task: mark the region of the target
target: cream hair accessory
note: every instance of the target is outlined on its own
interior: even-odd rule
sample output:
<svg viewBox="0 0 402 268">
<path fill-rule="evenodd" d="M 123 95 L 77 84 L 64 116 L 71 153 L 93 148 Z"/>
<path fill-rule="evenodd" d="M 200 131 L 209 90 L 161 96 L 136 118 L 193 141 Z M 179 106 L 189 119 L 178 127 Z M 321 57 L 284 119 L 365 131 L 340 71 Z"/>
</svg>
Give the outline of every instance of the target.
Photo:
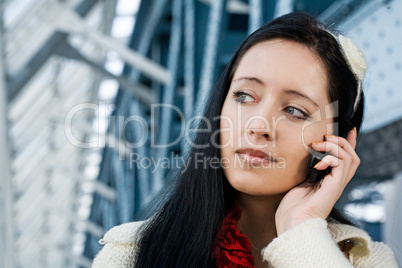
<svg viewBox="0 0 402 268">
<path fill-rule="evenodd" d="M 337 39 L 342 51 L 347 61 L 349 67 L 357 79 L 358 83 L 357 96 L 354 105 L 354 111 L 356 111 L 361 95 L 361 84 L 365 74 L 367 68 L 367 64 L 364 56 L 362 52 L 351 39 L 347 37 L 342 35 L 337 35 Z"/>
</svg>

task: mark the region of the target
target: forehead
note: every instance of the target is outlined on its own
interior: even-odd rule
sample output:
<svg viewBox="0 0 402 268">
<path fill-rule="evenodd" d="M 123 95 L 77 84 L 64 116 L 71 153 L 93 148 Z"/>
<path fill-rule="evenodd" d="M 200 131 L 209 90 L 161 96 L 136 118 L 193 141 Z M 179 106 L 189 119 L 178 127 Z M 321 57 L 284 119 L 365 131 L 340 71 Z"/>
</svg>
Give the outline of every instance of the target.
<svg viewBox="0 0 402 268">
<path fill-rule="evenodd" d="M 242 57 L 234 74 L 233 81 L 243 76 L 257 77 L 267 84 L 277 88 L 290 88 L 304 91 L 311 94 L 321 94 L 325 95 L 326 99 L 329 99 L 328 87 L 329 88 L 328 78 L 325 66 L 319 56 L 313 51 L 306 46 L 296 42 L 282 39 L 274 39 L 258 43 L 250 48 Z"/>
</svg>

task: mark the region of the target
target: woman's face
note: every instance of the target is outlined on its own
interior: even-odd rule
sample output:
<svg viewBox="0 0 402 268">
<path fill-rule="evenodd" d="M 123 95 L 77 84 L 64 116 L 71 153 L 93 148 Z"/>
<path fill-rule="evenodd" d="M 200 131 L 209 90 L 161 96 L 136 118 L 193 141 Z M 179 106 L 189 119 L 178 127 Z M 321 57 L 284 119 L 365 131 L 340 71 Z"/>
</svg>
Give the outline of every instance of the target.
<svg viewBox="0 0 402 268">
<path fill-rule="evenodd" d="M 315 53 L 305 46 L 298 43 L 281 39 L 274 39 L 256 44 L 247 51 L 240 61 L 233 78 L 221 112 L 221 131 L 220 138 L 222 162 L 224 166 L 224 172 L 231 185 L 240 192 L 258 196 L 279 194 L 284 193 L 305 180 L 310 158 L 311 143 L 315 141 L 322 141 L 325 134 L 332 133 L 332 119 L 333 111 L 328 92 L 328 80 L 324 66 Z"/>
</svg>

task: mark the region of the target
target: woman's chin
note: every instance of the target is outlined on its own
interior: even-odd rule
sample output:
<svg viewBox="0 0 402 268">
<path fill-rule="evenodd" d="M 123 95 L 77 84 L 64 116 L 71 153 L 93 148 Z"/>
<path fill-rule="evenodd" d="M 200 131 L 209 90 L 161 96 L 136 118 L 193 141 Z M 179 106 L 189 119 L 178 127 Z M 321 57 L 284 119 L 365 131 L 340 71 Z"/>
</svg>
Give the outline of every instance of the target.
<svg viewBox="0 0 402 268">
<path fill-rule="evenodd" d="M 231 182 L 229 181 L 233 188 L 237 190 L 238 192 L 246 195 L 258 197 L 262 197 L 273 196 L 283 194 L 289 191 L 292 187 L 293 186 L 285 187 L 283 186 L 285 185 L 271 185 L 266 183 L 264 184 L 252 183 L 248 182 Z"/>
</svg>

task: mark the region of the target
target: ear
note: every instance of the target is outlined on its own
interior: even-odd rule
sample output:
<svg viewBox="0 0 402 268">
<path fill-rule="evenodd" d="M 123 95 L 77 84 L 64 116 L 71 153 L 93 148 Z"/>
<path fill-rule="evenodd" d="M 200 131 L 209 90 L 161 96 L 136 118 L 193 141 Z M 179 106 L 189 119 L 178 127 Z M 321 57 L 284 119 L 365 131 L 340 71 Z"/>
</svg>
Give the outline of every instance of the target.
<svg viewBox="0 0 402 268">
<path fill-rule="evenodd" d="M 357 131 L 355 126 L 348 134 L 346 139 L 352 146 L 354 150 L 356 147 Z"/>
</svg>

